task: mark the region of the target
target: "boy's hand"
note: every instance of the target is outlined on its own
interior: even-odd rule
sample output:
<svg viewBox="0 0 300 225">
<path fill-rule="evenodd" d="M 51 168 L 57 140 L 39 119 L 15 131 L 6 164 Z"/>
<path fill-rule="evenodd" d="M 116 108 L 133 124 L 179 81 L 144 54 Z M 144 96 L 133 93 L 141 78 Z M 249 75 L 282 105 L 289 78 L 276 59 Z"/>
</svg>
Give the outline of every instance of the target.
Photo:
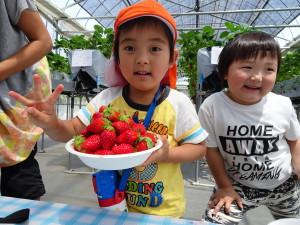
<svg viewBox="0 0 300 225">
<path fill-rule="evenodd" d="M 42 128 L 45 129 L 49 128 L 55 124 L 58 119 L 55 112 L 54 106 L 56 101 L 63 90 L 64 86 L 59 84 L 53 93 L 46 98 L 45 97 L 42 92 L 41 81 L 39 75 L 35 74 L 33 77 L 34 81 L 34 93 L 35 99 L 29 99 L 11 90 L 9 93 L 10 96 L 18 101 L 22 104 L 28 107 L 23 113 L 21 117 L 25 118 L 28 116 L 33 123 Z"/>
<path fill-rule="evenodd" d="M 232 187 L 227 187 L 229 188 L 219 188 L 215 194 L 210 198 L 211 202 L 212 203 L 208 206 L 210 210 L 211 209 L 214 208 L 213 214 L 217 214 L 219 211 L 223 206 L 225 207 L 225 211 L 226 213 L 230 213 L 230 207 L 232 202 L 235 201 L 236 201 L 237 204 L 242 210 L 243 206 L 242 201 L 240 197 L 237 193 Z"/>
<path fill-rule="evenodd" d="M 146 166 L 152 163 L 166 161 L 166 160 L 169 156 L 169 143 L 167 139 L 167 136 L 163 135 L 157 135 L 155 136 L 163 142 L 161 143 L 163 143 L 161 148 L 153 152 L 144 163 L 143 163 L 139 166 Z"/>
<path fill-rule="evenodd" d="M 294 171 L 295 174 L 297 174 L 299 182 L 300 180 L 300 138 L 296 140 L 287 140 L 287 142 L 289 145 L 292 157 L 292 164 Z"/>
</svg>

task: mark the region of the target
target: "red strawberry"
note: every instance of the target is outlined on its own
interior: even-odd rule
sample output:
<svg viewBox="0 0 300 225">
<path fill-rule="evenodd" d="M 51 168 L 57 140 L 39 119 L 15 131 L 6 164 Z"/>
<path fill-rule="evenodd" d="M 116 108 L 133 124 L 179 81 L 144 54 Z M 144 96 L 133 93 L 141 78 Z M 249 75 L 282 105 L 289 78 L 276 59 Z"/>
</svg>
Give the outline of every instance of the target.
<svg viewBox="0 0 300 225">
<path fill-rule="evenodd" d="M 104 109 L 102 113 L 103 113 L 103 116 L 113 122 L 119 121 L 118 120 L 118 118 L 120 114 L 121 110 L 119 108 L 115 107 L 108 107 Z"/>
<path fill-rule="evenodd" d="M 74 136 L 73 139 L 73 143 L 72 143 L 75 150 L 81 152 L 82 152 L 82 148 L 81 146 L 83 142 L 84 142 L 86 138 L 82 135 L 76 135 L 78 136 Z"/>
<path fill-rule="evenodd" d="M 99 112 L 102 113 L 103 111 L 103 110 L 107 107 L 103 105 L 99 108 Z"/>
<path fill-rule="evenodd" d="M 134 124 L 136 124 L 134 120 L 132 119 L 133 118 L 127 115 L 120 115 L 119 118 L 120 121 L 124 121 L 128 123 L 130 127 Z"/>
<path fill-rule="evenodd" d="M 103 114 L 99 112 L 95 112 L 92 116 L 91 121 L 91 123 L 95 120 L 99 118 L 103 118 Z"/>
<path fill-rule="evenodd" d="M 128 144 L 133 145 L 135 142 L 139 137 L 139 133 L 137 131 L 133 130 L 127 130 L 125 131 L 117 137 L 116 142 L 116 143 L 120 144 L 124 143 Z"/>
<path fill-rule="evenodd" d="M 94 154 L 99 155 L 113 155 L 113 152 L 110 150 L 100 150 L 95 152 L 94 153 Z"/>
<path fill-rule="evenodd" d="M 153 143 L 151 139 L 152 138 L 146 137 L 140 137 L 137 141 L 135 145 L 134 146 L 136 151 L 143 151 L 149 149 L 153 147 Z"/>
<path fill-rule="evenodd" d="M 129 124 L 127 122 L 123 121 L 118 121 L 113 123 L 112 124 L 112 125 L 115 129 L 118 135 L 119 135 L 125 131 L 125 130 L 129 130 L 130 128 Z"/>
<path fill-rule="evenodd" d="M 80 152 L 80 151 L 76 145 L 72 146 L 74 147 L 74 150 Z"/>
<path fill-rule="evenodd" d="M 131 128 L 132 130 L 136 130 L 137 131 L 141 134 L 142 134 L 146 133 L 146 129 L 144 125 L 142 124 L 133 124 Z"/>
<path fill-rule="evenodd" d="M 86 150 L 96 152 L 94 151 L 101 150 L 101 138 L 99 134 L 94 134 L 89 137 L 82 143 L 81 148 Z"/>
<path fill-rule="evenodd" d="M 149 149 L 147 145 L 147 142 L 141 141 L 143 142 L 139 142 L 134 145 L 134 147 L 135 151 L 140 152 L 140 151 L 144 151 Z"/>
<path fill-rule="evenodd" d="M 84 150 L 83 152 L 87 154 L 94 154 L 94 151 L 88 150 Z"/>
<path fill-rule="evenodd" d="M 101 138 L 102 148 L 105 150 L 109 150 L 115 145 L 116 141 L 116 134 L 115 130 L 112 126 L 108 126 L 101 134 Z"/>
<path fill-rule="evenodd" d="M 80 131 L 80 134 L 84 136 L 84 137 L 88 137 L 92 134 L 88 131 L 86 130 L 88 129 L 83 129 L 85 130 Z"/>
<path fill-rule="evenodd" d="M 112 148 L 113 155 L 114 154 L 125 154 L 134 153 L 134 148 L 129 144 L 128 144 L 122 143 L 124 144 L 117 145 Z"/>
<path fill-rule="evenodd" d="M 95 120 L 90 124 L 86 127 L 87 131 L 93 133 L 101 134 L 101 133 L 106 127 L 107 126 L 111 124 L 111 123 L 108 119 L 104 118 L 99 118 Z"/>
<path fill-rule="evenodd" d="M 147 137 L 151 138 L 151 139 L 153 143 L 154 146 L 157 142 L 154 134 L 150 133 L 146 132 L 148 133 L 146 133 L 140 136 L 143 137 Z"/>
</svg>

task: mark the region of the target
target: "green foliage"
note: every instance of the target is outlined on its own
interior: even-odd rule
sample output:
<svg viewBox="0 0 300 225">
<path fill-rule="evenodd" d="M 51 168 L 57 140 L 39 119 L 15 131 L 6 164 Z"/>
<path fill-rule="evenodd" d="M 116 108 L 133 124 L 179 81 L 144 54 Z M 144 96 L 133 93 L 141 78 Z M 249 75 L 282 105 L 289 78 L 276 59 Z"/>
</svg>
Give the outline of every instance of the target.
<svg viewBox="0 0 300 225">
<path fill-rule="evenodd" d="M 296 51 L 289 53 L 286 54 L 282 59 L 281 67 L 279 72 L 277 76 L 277 80 L 276 81 L 278 82 L 286 80 L 294 79 L 298 77 L 299 77 L 300 73 L 300 63 L 299 65 L 300 59 L 300 49 L 297 49 Z"/>
<path fill-rule="evenodd" d="M 178 41 L 177 41 L 180 46 L 180 57 L 178 60 L 178 69 L 180 73 L 184 74 L 188 78 L 189 82 L 188 89 L 190 97 L 193 97 L 196 93 L 198 75 L 197 72 L 197 53 L 199 49 L 206 47 L 220 46 L 224 46 L 228 41 L 240 34 L 252 31 L 257 31 L 252 27 L 246 24 L 241 24 L 235 27 L 234 24 L 226 21 L 225 25 L 228 29 L 228 31 L 224 31 L 220 34 L 219 39 L 216 35 L 216 31 L 210 26 L 203 27 L 201 31 L 196 31 L 192 30 L 186 33 L 182 32 L 179 35 Z"/>
<path fill-rule="evenodd" d="M 112 52 L 113 40 L 114 33 L 112 28 L 105 29 L 98 25 L 94 26 L 95 31 L 92 38 L 87 38 L 83 35 L 76 35 L 69 38 L 61 37 L 60 40 L 55 39 L 54 44 L 54 49 L 62 49 L 67 55 L 69 51 L 76 49 L 99 49 L 103 55 L 109 58 Z M 50 68 L 57 71 L 64 72 L 70 74 L 70 66 L 67 58 L 55 53 L 51 52 L 47 56 L 49 63 Z"/>
<path fill-rule="evenodd" d="M 49 62 L 49 67 L 53 70 L 54 70 L 67 73 L 67 74 L 71 74 L 70 65 L 69 67 L 68 59 L 64 57 L 59 55 L 52 52 L 50 52 L 47 56 L 48 64 Z"/>
<path fill-rule="evenodd" d="M 210 27 L 211 26 L 203 27 L 202 32 L 192 30 L 186 33 L 182 32 L 179 35 L 178 43 L 181 47 L 180 56 L 178 60 L 178 68 L 179 72 L 183 74 L 187 77 L 189 82 L 188 89 L 190 97 L 194 96 L 196 94 L 197 74 L 197 53 L 199 49 L 204 47 L 221 46 L 223 42 L 216 41 L 215 36 L 215 30 Z"/>
<path fill-rule="evenodd" d="M 258 31 L 255 28 L 243 23 L 237 26 L 234 26 L 234 24 L 230 22 L 226 22 L 224 23 L 228 30 L 229 31 L 224 31 L 220 34 L 219 38 L 222 39 L 224 39 L 228 41 L 241 34 L 246 33 L 253 31 Z M 226 44 L 226 41 L 223 43 Z"/>
</svg>

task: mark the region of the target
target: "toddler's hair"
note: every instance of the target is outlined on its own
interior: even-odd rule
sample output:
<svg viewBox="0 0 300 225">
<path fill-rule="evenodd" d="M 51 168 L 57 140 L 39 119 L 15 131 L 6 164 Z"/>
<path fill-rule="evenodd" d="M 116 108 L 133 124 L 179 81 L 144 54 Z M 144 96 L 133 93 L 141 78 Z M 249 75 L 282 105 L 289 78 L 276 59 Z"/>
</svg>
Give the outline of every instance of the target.
<svg viewBox="0 0 300 225">
<path fill-rule="evenodd" d="M 281 62 L 281 53 L 279 45 L 275 39 L 270 35 L 266 33 L 262 32 L 248 32 L 250 33 L 245 33 L 238 36 L 228 42 L 221 52 L 219 58 L 219 62 L 217 67 L 219 76 L 222 83 L 223 88 L 228 88 L 228 83 L 224 78 L 228 73 L 229 66 L 235 61 L 245 61 L 251 58 L 255 58 L 259 56 L 263 58 L 267 56 L 267 52 L 270 52 L 271 56 L 272 57 L 277 59 L 277 74 L 279 70 Z"/>
</svg>

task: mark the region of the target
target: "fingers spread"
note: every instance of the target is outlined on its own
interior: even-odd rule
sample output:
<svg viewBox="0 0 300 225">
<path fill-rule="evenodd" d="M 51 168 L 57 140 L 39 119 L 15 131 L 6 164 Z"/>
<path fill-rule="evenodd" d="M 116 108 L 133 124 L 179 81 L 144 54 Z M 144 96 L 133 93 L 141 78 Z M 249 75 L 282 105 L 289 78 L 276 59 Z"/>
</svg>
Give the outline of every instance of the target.
<svg viewBox="0 0 300 225">
<path fill-rule="evenodd" d="M 32 101 L 21 95 L 13 91 L 11 91 L 7 94 L 9 94 L 9 96 L 20 102 L 22 104 L 28 107 L 32 105 Z"/>
<path fill-rule="evenodd" d="M 38 74 L 36 74 L 33 76 L 34 82 L 34 87 L 33 87 L 35 95 L 35 100 L 38 101 L 42 100 L 44 99 L 44 95 L 43 95 L 41 82 L 40 77 Z"/>
<path fill-rule="evenodd" d="M 65 87 L 61 84 L 57 86 L 53 93 L 49 96 L 48 101 L 51 105 L 54 105 L 56 101 L 60 95 L 64 88 Z"/>
<path fill-rule="evenodd" d="M 226 202 L 225 205 L 225 212 L 229 214 L 230 212 L 231 202 Z"/>
<path fill-rule="evenodd" d="M 243 204 L 241 200 L 237 200 L 236 202 L 239 208 L 242 209 L 243 209 Z"/>
<path fill-rule="evenodd" d="M 29 107 L 28 109 L 27 107 L 27 112 L 30 119 L 30 120 L 36 124 L 40 124 L 38 125 L 43 128 L 43 123 L 47 120 L 44 114 L 38 110 L 33 107 Z"/>
<path fill-rule="evenodd" d="M 213 212 L 213 214 L 217 214 L 223 206 L 224 205 L 220 200 L 215 206 L 215 208 Z"/>
</svg>

